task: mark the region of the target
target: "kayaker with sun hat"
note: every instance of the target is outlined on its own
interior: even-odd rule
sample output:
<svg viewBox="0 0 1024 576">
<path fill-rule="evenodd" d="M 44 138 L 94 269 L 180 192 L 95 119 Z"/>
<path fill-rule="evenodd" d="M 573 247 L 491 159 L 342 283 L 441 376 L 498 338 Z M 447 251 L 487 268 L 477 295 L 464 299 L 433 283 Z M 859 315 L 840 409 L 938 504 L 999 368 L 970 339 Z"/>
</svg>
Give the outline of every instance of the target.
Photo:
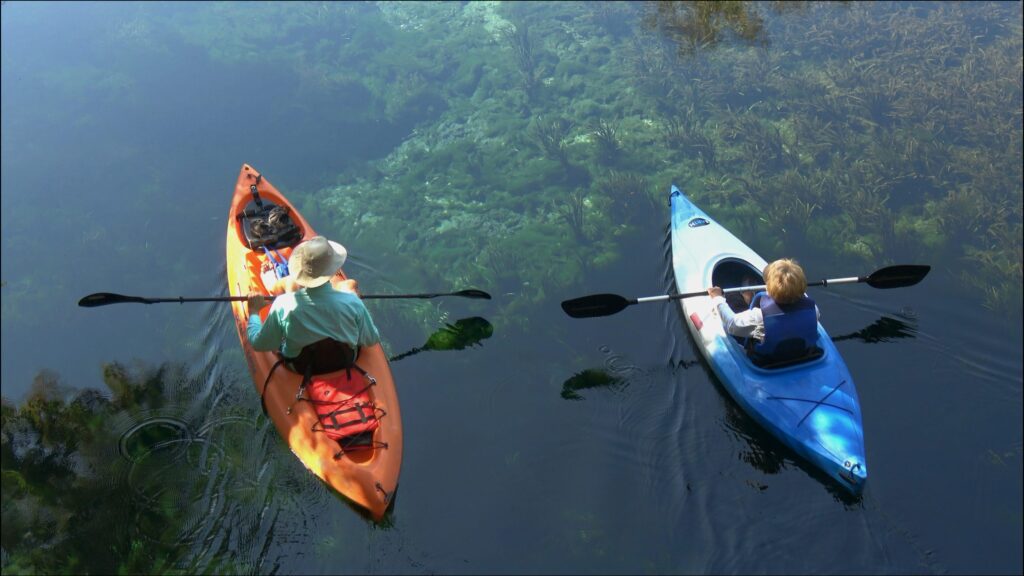
<svg viewBox="0 0 1024 576">
<path fill-rule="evenodd" d="M 287 291 L 274 299 L 264 323 L 260 318 L 260 312 L 266 301 L 262 294 L 251 295 L 247 300 L 249 317 L 247 329 L 248 338 L 255 351 L 279 351 L 288 360 L 296 359 L 305 347 L 325 339 L 330 339 L 350 346 L 357 353 L 359 347 L 370 346 L 380 342 L 380 336 L 369 312 L 354 289 L 354 281 L 344 280 L 340 270 L 347 257 L 347 251 L 342 245 L 320 236 L 315 236 L 295 247 L 288 262 L 290 284 L 299 287 L 294 291 Z M 343 289 L 336 289 L 335 284 Z"/>
</svg>

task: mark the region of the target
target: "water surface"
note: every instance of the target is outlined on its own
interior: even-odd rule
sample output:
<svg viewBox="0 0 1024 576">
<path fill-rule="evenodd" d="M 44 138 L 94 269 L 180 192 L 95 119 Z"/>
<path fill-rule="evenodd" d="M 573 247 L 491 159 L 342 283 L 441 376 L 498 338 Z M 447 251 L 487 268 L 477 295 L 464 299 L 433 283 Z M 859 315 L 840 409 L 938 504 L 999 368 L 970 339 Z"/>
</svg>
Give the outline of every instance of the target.
<svg viewBox="0 0 1024 576">
<path fill-rule="evenodd" d="M 1020 3 L 785 4 L 707 3 L 6 3 L 2 6 L 2 371 L 4 406 L 3 571 L 299 573 L 1018 573 L 1022 572 L 1021 16 Z M 226 295 L 223 244 L 229 198 L 241 163 L 251 163 L 291 199 L 315 228 L 350 248 L 349 272 L 367 293 L 447 292 L 476 286 L 495 300 L 367 301 L 386 340 L 402 405 L 406 450 L 397 503 L 384 525 L 372 525 L 303 469 L 263 417 L 226 307 L 216 304 L 76 307 L 79 297 L 98 291 L 159 297 Z M 895 291 L 848 285 L 815 292 L 824 322 L 855 379 L 862 404 L 870 481 L 862 498 L 850 498 L 774 440 L 738 408 L 701 360 L 676 306 L 646 303 L 602 319 L 573 320 L 557 304 L 596 291 L 641 297 L 671 292 L 667 191 L 673 182 L 767 259 L 795 255 L 813 279 L 864 275 L 891 263 L 929 263 L 934 269 L 920 285 Z M 436 331 L 483 321 L 494 331 L 462 346 L 427 345 Z"/>
</svg>

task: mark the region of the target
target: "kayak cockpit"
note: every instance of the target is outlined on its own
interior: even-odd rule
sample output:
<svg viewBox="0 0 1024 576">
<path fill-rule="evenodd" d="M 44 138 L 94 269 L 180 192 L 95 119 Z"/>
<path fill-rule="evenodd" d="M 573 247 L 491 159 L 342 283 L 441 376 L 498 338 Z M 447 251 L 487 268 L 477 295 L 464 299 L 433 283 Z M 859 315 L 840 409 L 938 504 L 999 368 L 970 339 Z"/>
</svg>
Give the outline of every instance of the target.
<svg viewBox="0 0 1024 576">
<path fill-rule="evenodd" d="M 721 261 L 715 266 L 712 276 L 712 285 L 725 289 L 734 287 L 763 285 L 764 281 L 761 272 L 745 261 L 734 259 L 726 259 Z M 747 310 L 749 306 L 740 293 L 734 292 L 725 295 L 727 302 L 735 313 Z"/>
<path fill-rule="evenodd" d="M 819 342 L 808 348 L 802 348 L 775 358 L 760 357 L 752 353 L 752 342 L 747 338 L 728 336 L 729 343 L 736 351 L 738 356 L 742 356 L 748 365 L 763 370 L 773 370 L 800 365 L 822 359 L 824 351 Z M 712 274 L 712 285 L 724 288 L 730 288 L 746 286 L 759 286 L 764 284 L 762 273 L 746 261 L 729 258 L 721 261 L 716 265 Z M 727 304 L 736 313 L 746 311 L 750 304 L 745 300 L 742 291 L 725 294 Z M 818 341 L 823 337 L 819 329 Z"/>
</svg>

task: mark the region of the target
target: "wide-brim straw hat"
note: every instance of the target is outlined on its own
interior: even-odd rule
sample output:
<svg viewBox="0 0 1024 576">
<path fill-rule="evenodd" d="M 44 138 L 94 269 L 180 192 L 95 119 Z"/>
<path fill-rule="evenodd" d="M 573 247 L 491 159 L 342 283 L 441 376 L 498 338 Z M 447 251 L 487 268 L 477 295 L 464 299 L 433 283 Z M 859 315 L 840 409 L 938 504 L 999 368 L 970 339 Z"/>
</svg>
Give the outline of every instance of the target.
<svg viewBox="0 0 1024 576">
<path fill-rule="evenodd" d="M 328 282 L 342 266 L 347 258 L 347 251 L 345 247 L 322 236 L 316 236 L 296 246 L 288 262 L 290 274 L 298 285 L 309 288 L 320 286 Z"/>
</svg>

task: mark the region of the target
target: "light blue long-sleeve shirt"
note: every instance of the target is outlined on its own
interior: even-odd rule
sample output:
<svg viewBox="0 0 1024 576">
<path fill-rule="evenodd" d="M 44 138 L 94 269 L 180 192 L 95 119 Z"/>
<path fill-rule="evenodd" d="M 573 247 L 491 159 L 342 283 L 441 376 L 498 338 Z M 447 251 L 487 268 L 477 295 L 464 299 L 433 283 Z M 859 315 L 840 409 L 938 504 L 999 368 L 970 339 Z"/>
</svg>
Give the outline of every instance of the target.
<svg viewBox="0 0 1024 576">
<path fill-rule="evenodd" d="M 304 346 L 326 338 L 331 338 L 358 347 L 374 345 L 380 341 L 379 332 L 362 300 L 354 293 L 335 290 L 329 282 L 320 286 L 283 294 L 274 299 L 265 323 L 261 322 L 259 314 L 250 314 L 247 329 L 248 339 L 255 350 L 264 351 L 280 350 L 287 358 L 296 358 Z"/>
</svg>

